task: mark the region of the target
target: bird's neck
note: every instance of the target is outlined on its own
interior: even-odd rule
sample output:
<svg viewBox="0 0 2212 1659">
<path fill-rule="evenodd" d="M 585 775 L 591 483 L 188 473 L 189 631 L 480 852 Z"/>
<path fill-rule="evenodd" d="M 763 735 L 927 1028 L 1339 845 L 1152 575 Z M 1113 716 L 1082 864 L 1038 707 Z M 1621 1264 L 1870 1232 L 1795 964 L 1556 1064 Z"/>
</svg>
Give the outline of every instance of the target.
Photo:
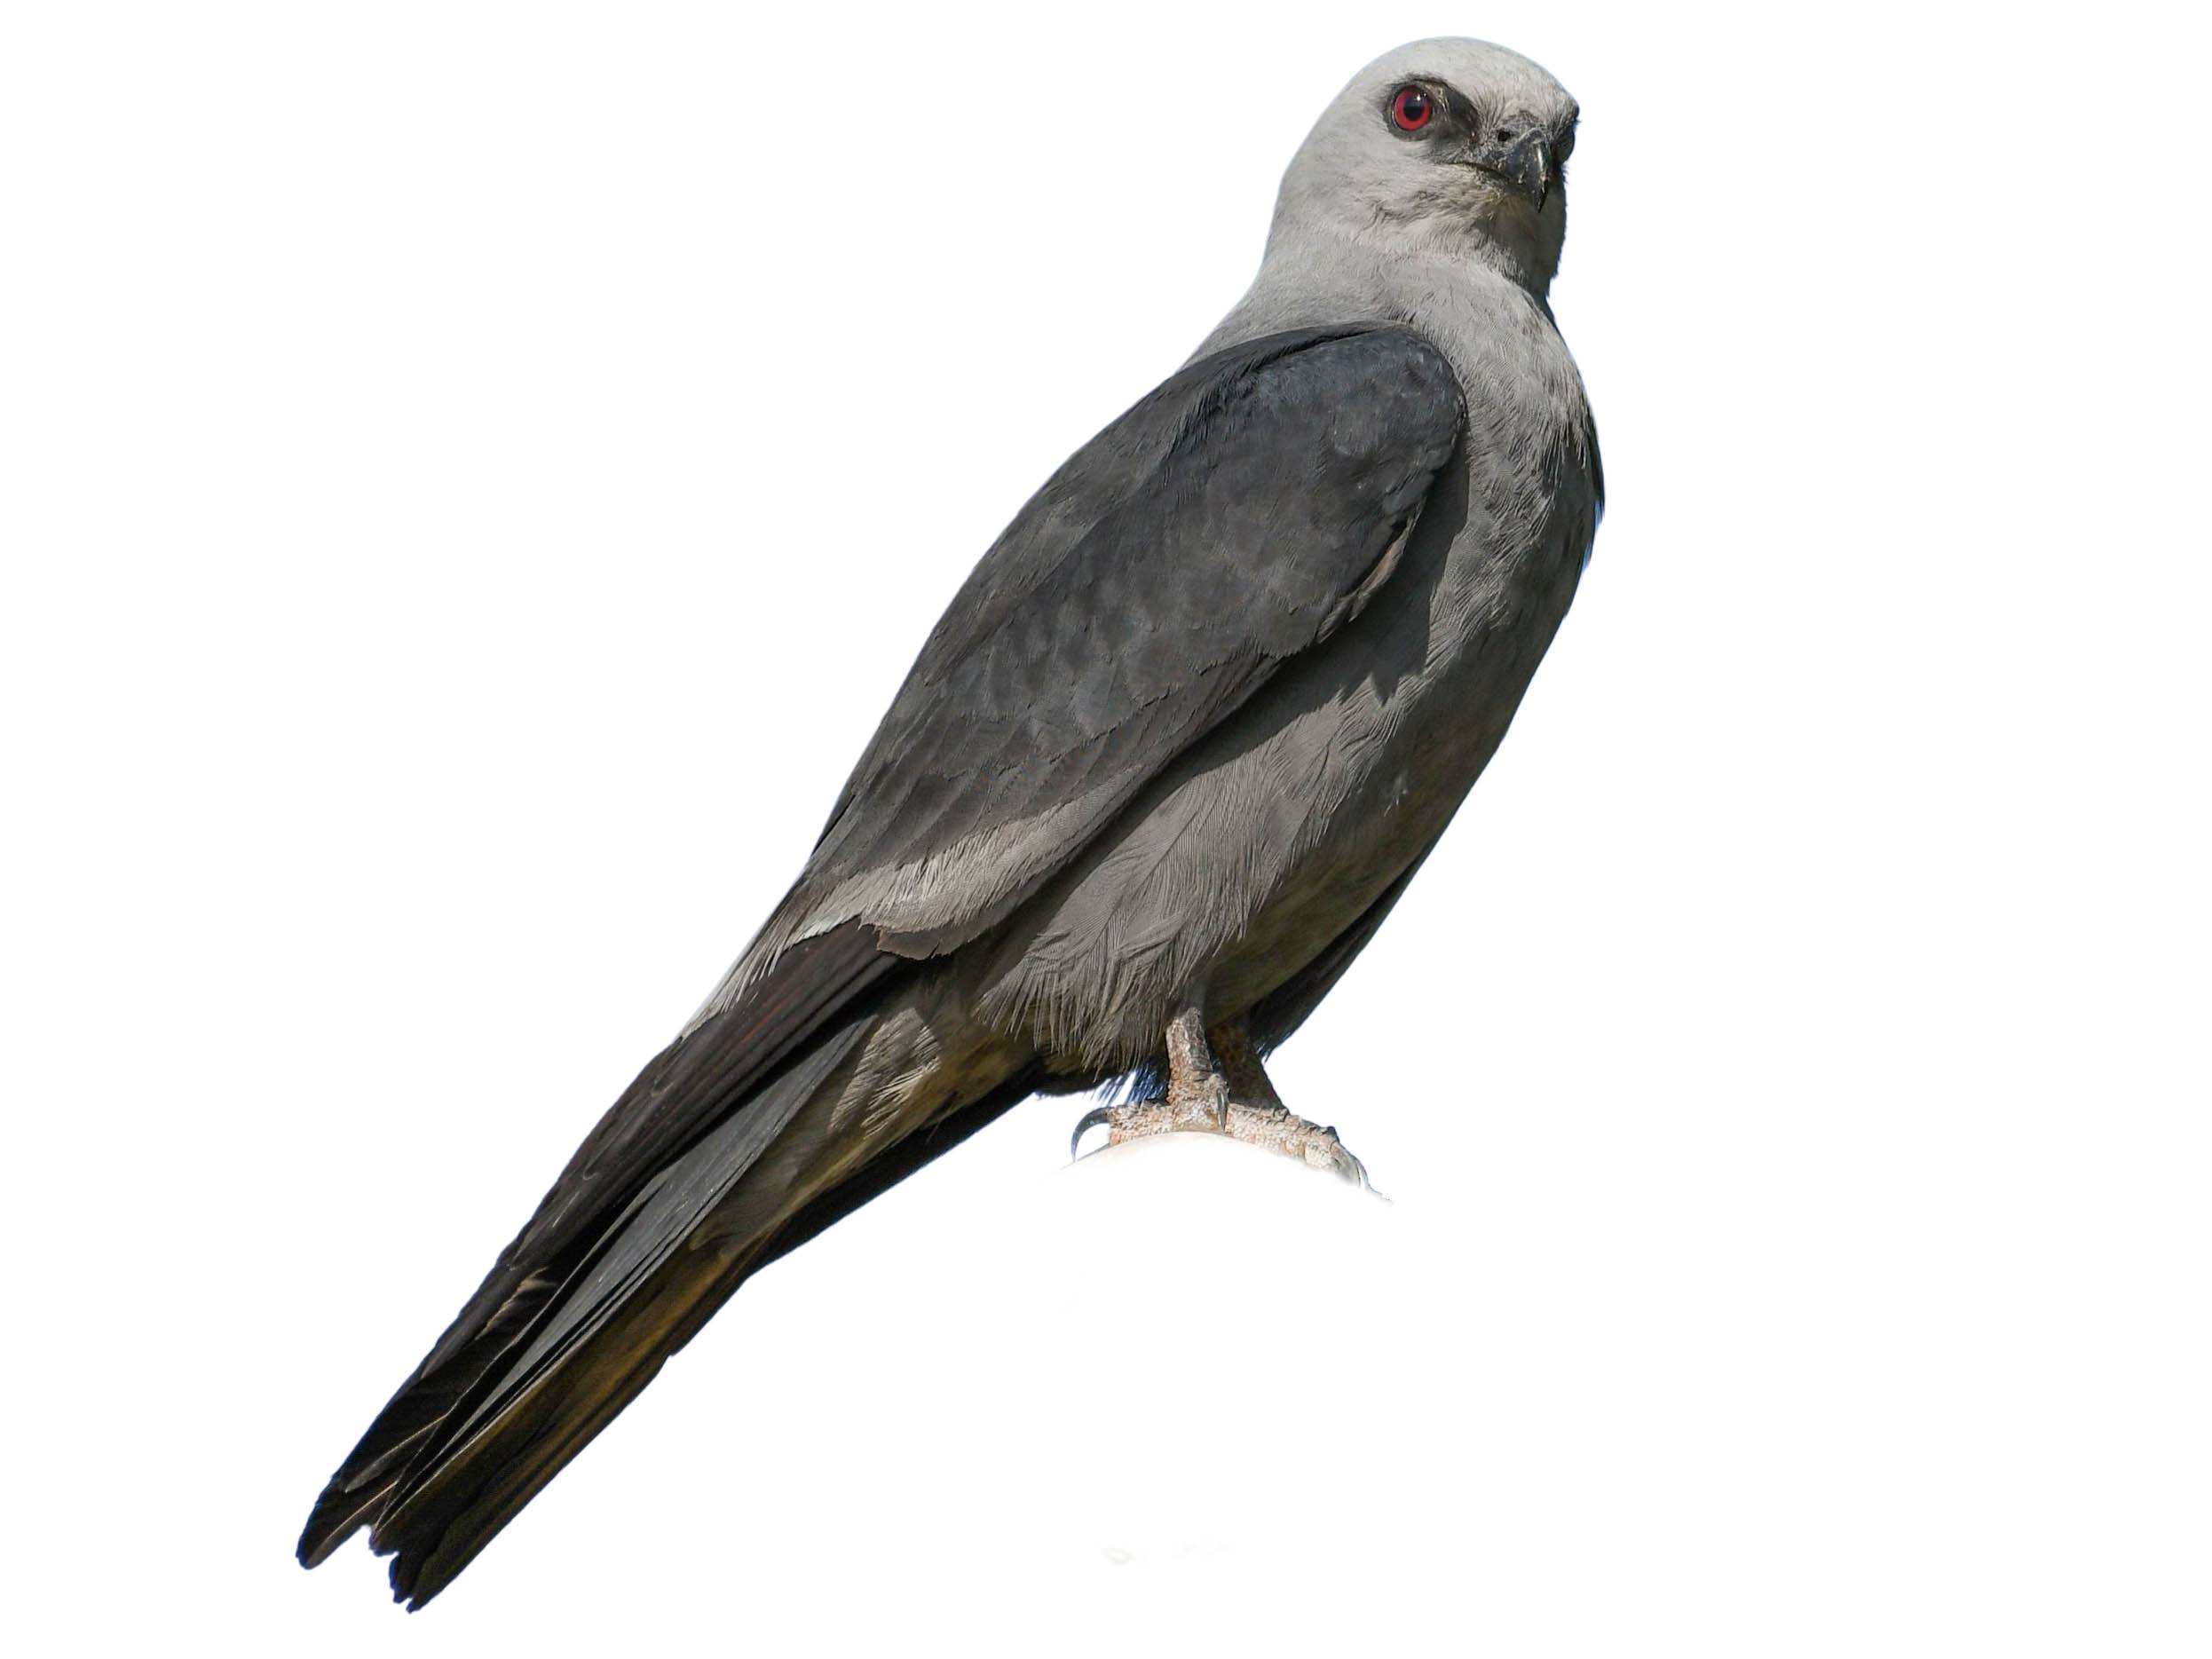
<svg viewBox="0 0 2212 1659">
<path fill-rule="evenodd" d="M 1552 321 L 1545 294 L 1549 280 L 1537 281 L 1506 259 L 1475 257 L 1462 239 L 1441 240 L 1434 246 L 1400 242 L 1386 250 L 1349 229 L 1329 225 L 1286 224 L 1279 217 L 1253 284 L 1195 355 L 1281 330 L 1363 321 L 1401 324 L 1417 328 L 1457 359 L 1470 328 L 1504 314 L 1535 313 L 1548 330 Z"/>
<path fill-rule="evenodd" d="M 1351 180 L 1311 179 L 1294 168 L 1278 197 L 1268 235 L 1269 257 L 1277 249 L 1336 246 L 1365 252 L 1386 265 L 1421 258 L 1489 268 L 1543 300 L 1560 266 L 1567 217 L 1566 189 L 1553 189 L 1543 210 L 1532 213 L 1521 200 L 1499 192 L 1477 199 L 1474 206 L 1412 216 L 1393 206 L 1367 200 Z"/>
</svg>

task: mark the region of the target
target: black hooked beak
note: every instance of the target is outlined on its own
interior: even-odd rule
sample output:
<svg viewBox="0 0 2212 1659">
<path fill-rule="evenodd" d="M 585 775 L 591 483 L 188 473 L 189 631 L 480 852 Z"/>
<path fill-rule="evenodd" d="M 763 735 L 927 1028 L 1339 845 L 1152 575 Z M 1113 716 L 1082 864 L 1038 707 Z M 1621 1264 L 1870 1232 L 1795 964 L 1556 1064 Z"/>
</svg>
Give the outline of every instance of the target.
<svg viewBox="0 0 2212 1659">
<path fill-rule="evenodd" d="M 1472 164 L 1496 177 L 1529 201 L 1540 213 L 1556 182 L 1549 137 L 1541 124 L 1526 114 L 1517 114 L 1494 124 L 1478 142 L 1471 159 Z"/>
</svg>

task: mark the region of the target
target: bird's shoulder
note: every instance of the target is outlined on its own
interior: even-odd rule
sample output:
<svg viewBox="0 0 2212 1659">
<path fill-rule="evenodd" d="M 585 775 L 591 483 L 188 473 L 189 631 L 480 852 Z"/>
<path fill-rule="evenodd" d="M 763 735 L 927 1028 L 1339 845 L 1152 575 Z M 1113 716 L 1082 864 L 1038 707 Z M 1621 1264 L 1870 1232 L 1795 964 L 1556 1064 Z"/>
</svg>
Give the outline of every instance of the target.
<svg viewBox="0 0 2212 1659">
<path fill-rule="evenodd" d="M 1371 465 L 1425 460 L 1456 441 L 1465 420 L 1460 383 L 1447 355 L 1414 328 L 1388 323 L 1349 322 L 1281 330 L 1217 347 L 1175 371 L 1070 457 L 1032 496 L 972 571 L 935 628 L 914 665 L 899 701 L 950 674 L 1031 595 L 1057 576 L 1071 586 L 1109 577 L 1128 539 L 1157 534 L 1171 502 L 1189 502 L 1190 487 L 1203 483 L 1216 507 L 1238 499 L 1283 500 L 1301 490 L 1317 498 L 1338 487 L 1372 485 Z M 1218 534 L 1212 542 L 1217 556 L 1261 557 L 1267 550 Z M 1301 475 L 1285 467 L 1293 455 L 1323 463 Z"/>
</svg>

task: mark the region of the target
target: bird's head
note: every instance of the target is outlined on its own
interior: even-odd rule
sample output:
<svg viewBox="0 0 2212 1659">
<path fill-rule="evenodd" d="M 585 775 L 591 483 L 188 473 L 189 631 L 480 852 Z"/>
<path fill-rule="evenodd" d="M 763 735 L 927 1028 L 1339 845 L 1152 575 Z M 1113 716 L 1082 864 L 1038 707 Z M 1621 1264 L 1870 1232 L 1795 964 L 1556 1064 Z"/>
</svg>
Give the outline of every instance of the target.
<svg viewBox="0 0 2212 1659">
<path fill-rule="evenodd" d="M 1574 144 L 1578 109 L 1569 94 L 1544 69 L 1505 48 L 1471 39 L 1439 38 L 1399 47 L 1362 70 L 1324 112 L 1286 172 L 1276 213 L 1276 233 L 1318 230 L 1381 244 L 1386 249 L 1482 258 L 1543 294 L 1557 269 L 1565 226 L 1564 166 Z"/>
</svg>

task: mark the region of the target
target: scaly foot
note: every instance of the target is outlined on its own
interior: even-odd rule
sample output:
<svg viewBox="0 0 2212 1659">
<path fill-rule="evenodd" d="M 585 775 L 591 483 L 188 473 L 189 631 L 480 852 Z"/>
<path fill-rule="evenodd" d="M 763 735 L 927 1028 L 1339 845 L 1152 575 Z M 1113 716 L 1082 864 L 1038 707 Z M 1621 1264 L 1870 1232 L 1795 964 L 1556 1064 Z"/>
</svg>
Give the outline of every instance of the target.
<svg viewBox="0 0 2212 1659">
<path fill-rule="evenodd" d="M 1296 1159 L 1366 1189 L 1370 1187 L 1364 1166 L 1341 1142 L 1333 1128 L 1317 1126 L 1277 1105 L 1255 1105 L 1225 1099 L 1219 1104 L 1202 1097 L 1178 1102 L 1172 1098 L 1094 1109 L 1078 1124 L 1070 1148 L 1073 1157 L 1084 1134 L 1102 1123 L 1108 1126 L 1108 1147 L 1164 1133 L 1198 1132 L 1216 1134 Z"/>
</svg>

